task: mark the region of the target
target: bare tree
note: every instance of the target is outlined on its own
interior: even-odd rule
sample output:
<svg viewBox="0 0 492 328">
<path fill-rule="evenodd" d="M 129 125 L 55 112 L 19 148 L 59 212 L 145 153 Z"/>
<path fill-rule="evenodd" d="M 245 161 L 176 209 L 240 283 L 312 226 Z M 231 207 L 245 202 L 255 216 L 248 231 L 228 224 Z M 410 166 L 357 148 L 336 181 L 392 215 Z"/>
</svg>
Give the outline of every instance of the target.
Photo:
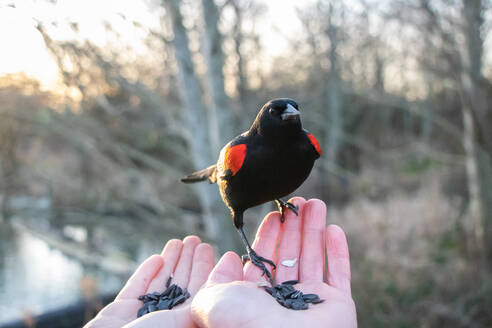
<svg viewBox="0 0 492 328">
<path fill-rule="evenodd" d="M 175 54 L 179 69 L 180 94 L 184 105 L 183 117 L 184 125 L 188 131 L 187 136 L 187 140 L 193 164 L 196 169 L 200 169 L 211 165 L 217 159 L 211 154 L 214 153 L 210 147 L 210 139 L 207 124 L 206 109 L 203 102 L 199 79 L 195 73 L 195 71 L 186 30 L 183 24 L 183 19 L 180 10 L 180 0 L 165 0 L 165 4 L 172 22 L 172 28 L 174 36 L 173 43 Z M 211 186 L 204 184 L 196 184 L 195 187 L 199 198 L 203 213 L 205 229 L 208 236 L 212 237 L 221 249 L 226 249 L 231 246 L 231 242 L 230 235 L 224 233 L 231 224 L 221 219 L 225 216 L 220 214 L 220 208 L 223 208 L 217 190 L 210 190 Z"/>
<path fill-rule="evenodd" d="M 224 64 L 224 56 L 222 48 L 222 36 L 218 28 L 219 18 L 219 12 L 214 0 L 202 0 L 203 14 L 205 25 L 204 46 L 205 44 L 205 56 L 207 64 L 207 77 L 208 87 L 212 100 L 208 115 L 210 128 L 209 128 L 211 139 L 212 151 L 218 154 L 223 144 L 233 136 L 232 130 L 231 111 L 231 107 L 230 100 L 225 91 L 223 70 Z"/>
<path fill-rule="evenodd" d="M 336 164 L 343 131 L 342 95 L 341 90 L 340 64 L 338 58 L 338 46 L 341 40 L 341 31 L 334 22 L 335 16 L 343 16 L 343 12 L 338 11 L 335 13 L 333 2 L 328 4 L 326 34 L 330 43 L 329 53 L 328 54 L 330 65 L 330 69 L 328 77 L 328 83 L 326 86 L 326 94 L 328 106 L 328 119 L 329 125 L 327 128 L 328 133 L 326 134 L 325 143 L 328 149 L 326 159 L 330 163 Z"/>
<path fill-rule="evenodd" d="M 467 157 L 466 164 L 470 198 L 470 212 L 473 222 L 473 229 L 477 245 L 481 249 L 485 249 L 490 243 L 492 220 L 492 197 L 489 192 L 492 188 L 492 165 L 491 158 L 492 144 L 488 118 L 490 108 L 487 108 L 487 103 L 481 87 L 483 79 L 482 70 L 484 41 L 481 34 L 483 22 L 483 4 L 481 0 L 463 0 L 462 7 L 463 34 L 465 38 L 465 43 L 461 53 L 462 67 L 460 78 L 460 86 L 462 90 L 462 105 L 464 128 L 464 146 Z"/>
</svg>

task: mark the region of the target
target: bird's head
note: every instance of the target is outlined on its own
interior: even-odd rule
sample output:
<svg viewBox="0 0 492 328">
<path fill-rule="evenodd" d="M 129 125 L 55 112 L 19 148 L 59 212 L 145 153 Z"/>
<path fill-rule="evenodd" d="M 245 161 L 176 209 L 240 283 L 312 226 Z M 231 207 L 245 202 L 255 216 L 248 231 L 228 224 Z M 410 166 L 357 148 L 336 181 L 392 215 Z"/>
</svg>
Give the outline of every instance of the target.
<svg viewBox="0 0 492 328">
<path fill-rule="evenodd" d="M 299 105 L 294 100 L 287 98 L 279 98 L 271 100 L 264 105 L 258 114 L 252 126 L 252 128 L 257 130 L 257 132 L 263 135 L 271 135 L 280 136 L 298 133 L 302 128 L 300 117 Z"/>
</svg>

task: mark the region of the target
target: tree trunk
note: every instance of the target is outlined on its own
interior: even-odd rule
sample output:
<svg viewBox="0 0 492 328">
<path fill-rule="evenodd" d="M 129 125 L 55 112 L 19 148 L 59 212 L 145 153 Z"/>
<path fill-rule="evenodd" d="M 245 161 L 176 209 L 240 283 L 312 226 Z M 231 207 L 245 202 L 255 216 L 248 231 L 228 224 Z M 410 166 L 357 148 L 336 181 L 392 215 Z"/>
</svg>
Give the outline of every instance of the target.
<svg viewBox="0 0 492 328">
<path fill-rule="evenodd" d="M 244 38 L 242 30 L 242 12 L 237 0 L 233 0 L 232 4 L 234 8 L 235 16 L 236 21 L 234 26 L 233 35 L 235 46 L 235 51 L 237 59 L 237 81 L 236 88 L 242 113 L 246 113 L 248 104 L 247 99 L 247 78 L 244 69 L 245 65 L 243 56 L 241 51 L 241 47 Z"/>
<path fill-rule="evenodd" d="M 225 92 L 223 71 L 224 61 L 224 57 L 222 49 L 222 37 L 218 29 L 219 15 L 218 10 L 213 0 L 202 0 L 204 21 L 205 21 L 205 35 L 204 39 L 205 45 L 205 56 L 207 64 L 207 80 L 212 102 L 208 115 L 209 121 L 212 150 L 218 155 L 222 146 L 233 137 L 232 130 L 230 106 L 230 102 L 229 98 Z"/>
<path fill-rule="evenodd" d="M 464 129 L 463 144 L 466 156 L 465 162 L 469 197 L 469 214 L 471 219 L 470 224 L 466 225 L 466 230 L 472 233 L 472 237 L 467 249 L 480 249 L 483 245 L 483 217 L 481 201 L 481 193 L 479 171 L 478 172 L 477 154 L 475 140 L 475 130 L 471 108 L 464 103 L 462 108 Z"/>
<path fill-rule="evenodd" d="M 487 250 L 489 259 L 491 258 L 492 222 L 492 200 L 490 190 L 492 190 L 492 171 L 490 139 L 489 129 L 484 129 L 483 126 L 487 127 L 487 113 L 490 109 L 480 86 L 482 78 L 483 46 L 483 40 L 481 34 L 481 30 L 483 23 L 483 6 L 481 0 L 463 0 L 463 21 L 465 44 L 461 57 L 462 63 L 462 69 L 460 83 L 463 97 L 464 145 L 466 156 L 467 177 L 470 196 L 470 211 L 473 227 L 473 234 L 478 250 Z"/>
<path fill-rule="evenodd" d="M 214 163 L 216 158 L 212 156 L 207 129 L 206 109 L 203 103 L 200 84 L 195 72 L 185 27 L 183 25 L 179 0 L 165 0 L 166 7 L 171 18 L 174 37 L 173 44 L 179 71 L 180 95 L 182 101 L 184 105 L 183 114 L 183 118 L 184 124 L 188 132 L 187 137 L 192 163 L 196 169 L 202 169 Z M 220 208 L 224 207 L 220 202 L 219 195 L 215 187 L 204 183 L 194 184 L 202 209 L 204 225 L 206 233 L 217 245 L 221 250 L 230 249 L 230 235 L 224 233 L 226 224 L 232 226 L 231 221 L 221 220 L 226 215 L 220 215 Z"/>
<path fill-rule="evenodd" d="M 333 7 L 330 3 L 329 14 L 329 23 L 327 33 L 330 43 L 330 49 L 329 53 L 330 67 L 329 80 L 327 86 L 326 93 L 329 112 L 328 115 L 329 126 L 328 124 L 325 143 L 327 147 L 327 154 L 326 158 L 328 166 L 336 165 L 339 150 L 341 142 L 343 124 L 342 115 L 342 100 L 338 62 L 337 46 L 338 44 L 337 27 L 333 25 L 332 21 L 333 11 Z"/>
</svg>

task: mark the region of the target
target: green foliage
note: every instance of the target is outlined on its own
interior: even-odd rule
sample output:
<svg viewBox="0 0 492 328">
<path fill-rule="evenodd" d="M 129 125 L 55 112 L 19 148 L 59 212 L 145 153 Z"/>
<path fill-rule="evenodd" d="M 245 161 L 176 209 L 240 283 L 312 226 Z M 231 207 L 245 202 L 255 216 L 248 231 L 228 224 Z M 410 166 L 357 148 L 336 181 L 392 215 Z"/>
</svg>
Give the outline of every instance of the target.
<svg viewBox="0 0 492 328">
<path fill-rule="evenodd" d="M 401 171 L 409 175 L 420 175 L 434 169 L 438 169 L 442 167 L 442 163 L 432 158 L 428 157 L 423 157 L 423 158 L 415 156 L 411 156 L 411 157 L 404 161 L 401 167 Z"/>
</svg>

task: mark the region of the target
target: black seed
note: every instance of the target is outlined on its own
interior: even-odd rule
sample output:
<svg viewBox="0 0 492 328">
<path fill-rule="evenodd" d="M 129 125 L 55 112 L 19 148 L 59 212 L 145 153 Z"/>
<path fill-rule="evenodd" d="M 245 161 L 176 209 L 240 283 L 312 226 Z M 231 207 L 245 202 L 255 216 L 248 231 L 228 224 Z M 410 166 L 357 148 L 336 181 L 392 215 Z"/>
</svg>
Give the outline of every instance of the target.
<svg viewBox="0 0 492 328">
<path fill-rule="evenodd" d="M 295 300 L 292 305 L 292 308 L 295 310 L 306 310 L 308 308 L 308 304 L 300 300 Z"/>
<path fill-rule="evenodd" d="M 176 286 L 176 296 L 178 296 L 182 294 L 183 292 L 182 288 L 178 286 Z"/>
<path fill-rule="evenodd" d="M 158 310 L 157 306 L 154 304 L 150 304 L 148 305 L 147 306 L 148 312 L 153 312 Z"/>
<path fill-rule="evenodd" d="M 301 297 L 307 302 L 308 301 L 312 301 L 319 298 L 318 295 L 314 294 L 305 294 Z"/>
<path fill-rule="evenodd" d="M 175 298 L 176 294 L 176 289 L 178 286 L 174 284 L 170 287 L 171 289 L 171 291 L 169 295 L 169 298 Z"/>
<path fill-rule="evenodd" d="M 172 278 L 172 274 L 171 274 L 168 279 L 165 286 L 166 286 L 167 289 L 170 285 Z"/>
<path fill-rule="evenodd" d="M 147 307 L 145 306 L 143 306 L 143 307 L 139 309 L 137 313 L 137 317 L 140 317 L 148 313 Z"/>
<path fill-rule="evenodd" d="M 187 298 L 189 298 L 191 296 L 187 289 L 185 287 L 183 290 L 183 295 Z"/>
<path fill-rule="evenodd" d="M 290 285 L 281 285 L 281 291 L 284 296 L 288 294 L 294 290 L 296 290 Z"/>
<path fill-rule="evenodd" d="M 268 286 L 262 286 L 265 290 L 268 293 L 274 297 L 281 306 L 295 310 L 305 310 L 309 308 L 309 303 L 317 304 L 323 302 L 318 295 L 314 294 L 303 294 L 301 290 L 297 290 L 292 286 L 299 282 L 296 280 L 290 280 L 278 285 L 270 287 Z"/>
<path fill-rule="evenodd" d="M 275 295 L 275 297 L 278 301 L 280 299 L 284 300 L 285 298 L 281 293 L 277 291 Z"/>
<path fill-rule="evenodd" d="M 156 305 L 158 301 L 156 300 L 150 300 L 146 302 L 143 304 L 146 306 L 152 305 Z"/>
<path fill-rule="evenodd" d="M 170 306 L 172 302 L 173 301 L 168 299 L 164 300 L 161 299 L 157 305 L 157 306 L 159 310 L 163 310 L 170 309 Z"/>
<path fill-rule="evenodd" d="M 145 299 L 145 295 L 141 295 L 138 297 L 138 301 L 139 300 L 143 301 Z"/>
<path fill-rule="evenodd" d="M 295 291 L 291 296 L 292 299 L 296 299 L 301 297 L 301 299 L 303 294 L 302 292 L 298 290 L 299 291 Z"/>
<path fill-rule="evenodd" d="M 276 298 L 277 302 L 283 306 L 285 306 L 285 300 L 282 298 L 277 298 L 277 300 Z"/>
<path fill-rule="evenodd" d="M 159 293 L 151 293 L 153 294 L 148 294 L 146 295 L 148 300 L 158 300 L 158 299 L 160 295 Z"/>
<path fill-rule="evenodd" d="M 292 298 L 292 295 L 296 293 L 298 291 L 294 290 L 284 295 L 286 299 L 287 298 Z"/>
<path fill-rule="evenodd" d="M 173 300 L 172 307 L 173 307 L 184 302 L 185 302 L 186 298 L 184 295 L 181 295 L 179 296 L 175 299 Z"/>
<path fill-rule="evenodd" d="M 173 288 L 169 287 L 161 294 L 161 298 L 163 296 L 167 296 L 171 293 L 172 289 Z"/>
</svg>

